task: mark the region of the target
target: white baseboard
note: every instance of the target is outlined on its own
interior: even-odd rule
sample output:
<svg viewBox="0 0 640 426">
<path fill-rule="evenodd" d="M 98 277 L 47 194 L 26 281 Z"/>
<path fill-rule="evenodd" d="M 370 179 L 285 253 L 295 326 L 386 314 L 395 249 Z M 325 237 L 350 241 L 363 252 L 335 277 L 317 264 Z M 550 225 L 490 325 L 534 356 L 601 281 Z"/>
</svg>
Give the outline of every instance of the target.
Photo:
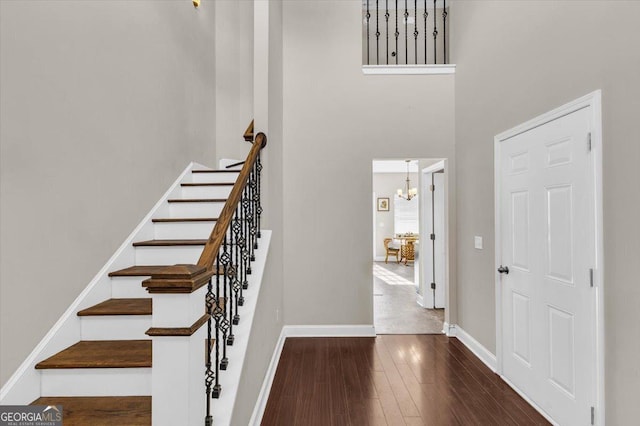
<svg viewBox="0 0 640 426">
<path fill-rule="evenodd" d="M 375 262 L 384 262 L 385 260 L 385 256 L 375 256 L 374 259 Z"/>
<path fill-rule="evenodd" d="M 271 361 L 265 374 L 265 377 L 252 415 L 250 420 L 249 425 L 256 426 L 260 425 L 264 414 L 275 375 L 286 337 L 283 326 L 273 354 Z"/>
<path fill-rule="evenodd" d="M 456 335 L 456 326 L 445 322 L 443 324 L 443 328 L 442 333 L 446 335 L 448 337 L 455 337 Z"/>
<path fill-rule="evenodd" d="M 476 340 L 464 330 L 458 326 L 446 324 L 449 330 L 448 336 L 457 338 L 461 342 L 483 362 L 492 372 L 496 372 L 497 366 L 496 356 Z"/>
<path fill-rule="evenodd" d="M 0 390 L 0 404 L 5 405 L 27 404 L 41 396 L 41 376 L 40 371 L 35 370 L 35 364 L 41 360 L 78 341 L 81 336 L 81 327 L 79 318 L 76 314 L 80 310 L 105 299 L 111 295 L 111 282 L 107 274 L 112 270 L 132 265 L 134 260 L 132 243 L 136 239 L 144 237 L 153 238 L 153 229 L 151 220 L 154 215 L 165 207 L 167 198 L 180 192 L 180 183 L 189 179 L 188 175 L 193 168 L 206 169 L 202 165 L 192 162 L 183 171 L 145 217 L 136 227 L 86 287 L 73 302 Z"/>
<path fill-rule="evenodd" d="M 286 337 L 375 337 L 376 335 L 374 325 L 288 325 L 283 327 L 283 332 Z"/>
<path fill-rule="evenodd" d="M 546 419 L 554 426 L 558 426 L 558 424 L 543 410 L 535 403 L 523 392 L 511 382 L 504 376 L 500 375 L 501 379 L 506 383 L 517 393 L 530 405 L 542 415 Z"/>
</svg>

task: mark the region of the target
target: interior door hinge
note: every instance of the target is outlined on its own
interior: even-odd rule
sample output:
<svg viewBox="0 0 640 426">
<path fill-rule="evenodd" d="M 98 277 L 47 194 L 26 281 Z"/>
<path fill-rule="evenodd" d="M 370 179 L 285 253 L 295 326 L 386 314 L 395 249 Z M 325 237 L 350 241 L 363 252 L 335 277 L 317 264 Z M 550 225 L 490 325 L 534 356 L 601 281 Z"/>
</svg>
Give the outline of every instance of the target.
<svg viewBox="0 0 640 426">
<path fill-rule="evenodd" d="M 431 283 L 431 289 L 434 289 L 435 291 L 436 287 L 436 283 Z"/>
<path fill-rule="evenodd" d="M 435 240 L 436 238 L 436 236 L 433 232 L 431 235 L 430 233 L 430 238 L 431 240 Z"/>
<path fill-rule="evenodd" d="M 592 406 L 591 409 L 591 425 L 595 425 L 595 407 Z"/>
<path fill-rule="evenodd" d="M 429 189 L 430 189 L 431 192 L 434 192 L 435 190 L 435 185 L 430 185 Z"/>
<path fill-rule="evenodd" d="M 589 273 L 590 287 L 594 287 L 594 271 L 591 267 L 591 269 L 589 269 Z"/>
<path fill-rule="evenodd" d="M 587 139 L 588 151 L 591 152 L 592 150 L 592 133 L 590 132 L 589 131 Z"/>
</svg>

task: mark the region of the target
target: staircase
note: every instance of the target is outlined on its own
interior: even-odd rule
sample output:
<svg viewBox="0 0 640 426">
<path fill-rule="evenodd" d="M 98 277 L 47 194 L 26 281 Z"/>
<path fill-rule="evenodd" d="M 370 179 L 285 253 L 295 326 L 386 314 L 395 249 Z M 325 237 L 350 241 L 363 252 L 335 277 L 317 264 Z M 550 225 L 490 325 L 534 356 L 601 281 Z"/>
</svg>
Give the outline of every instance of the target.
<svg viewBox="0 0 640 426">
<path fill-rule="evenodd" d="M 111 425 L 118 424 L 132 426 L 151 424 L 152 390 L 151 382 L 152 356 L 152 342 L 145 333 L 151 328 L 152 301 L 141 282 L 171 265 L 182 264 L 196 264 L 237 177 L 240 170 L 192 170 L 191 182 L 181 183 L 181 197 L 167 200 L 169 216 L 152 218 L 154 239 L 134 242 L 136 264 L 109 272 L 111 284 L 111 298 L 76 312 L 80 319 L 82 340 L 37 363 L 35 368 L 41 372 L 41 397 L 32 402 L 37 405 L 63 405 L 65 426 L 82 425 Z"/>
</svg>

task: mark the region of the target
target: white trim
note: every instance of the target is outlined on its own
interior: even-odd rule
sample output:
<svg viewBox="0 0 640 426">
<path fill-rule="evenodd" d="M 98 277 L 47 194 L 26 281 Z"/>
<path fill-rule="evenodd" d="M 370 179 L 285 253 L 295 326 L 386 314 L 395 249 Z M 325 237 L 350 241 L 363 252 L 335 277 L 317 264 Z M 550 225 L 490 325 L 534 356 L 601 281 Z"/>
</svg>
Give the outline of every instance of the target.
<svg viewBox="0 0 640 426">
<path fill-rule="evenodd" d="M 249 422 L 249 425 L 259 426 L 262 422 L 262 418 L 264 414 L 277 368 L 281 355 L 286 338 L 284 327 L 283 326 L 273 354 L 271 361 L 265 374 L 265 376 L 253 413 Z"/>
<path fill-rule="evenodd" d="M 473 337 L 460 327 L 456 325 L 455 327 L 455 337 L 462 343 L 477 357 L 490 369 L 494 372 L 496 372 L 496 356 L 490 351 L 476 340 Z"/>
<path fill-rule="evenodd" d="M 547 420 L 554 426 L 558 426 L 558 424 L 540 407 L 534 402 L 523 392 L 504 376 L 500 375 L 501 379 L 508 385 L 517 393 L 530 405 L 537 411 Z"/>
<path fill-rule="evenodd" d="M 259 241 L 259 249 L 255 250 L 256 260 L 252 264 L 252 274 L 248 276 L 249 288 L 242 293 L 246 299 L 241 311 L 241 319 L 239 324 L 234 326 L 235 341 L 233 345 L 227 347 L 227 354 L 230 361 L 229 365 L 223 376 L 225 381 L 223 385 L 223 391 L 218 399 L 213 401 L 213 425 L 232 425 L 234 411 L 242 375 L 246 368 L 246 357 L 249 340 L 254 337 L 252 333 L 256 310 L 261 298 L 264 279 L 264 274 L 273 230 L 262 230 L 262 235 Z"/>
<path fill-rule="evenodd" d="M 363 74 L 368 75 L 440 75 L 455 74 L 456 66 L 455 64 L 439 64 L 437 65 L 363 65 L 362 70 Z"/>
<path fill-rule="evenodd" d="M 135 228 L 107 262 L 94 277 L 87 286 L 67 309 L 0 390 L 0 404 L 27 404 L 40 396 L 40 373 L 35 370 L 35 364 L 41 359 L 64 348 L 68 341 L 78 340 L 80 336 L 80 324 L 76 313 L 90 297 L 94 292 L 99 290 L 99 285 L 118 262 L 120 257 L 130 250 L 134 239 L 149 225 L 154 214 L 161 208 L 172 193 L 179 190 L 179 184 L 184 181 L 188 173 L 196 167 L 204 170 L 207 167 L 191 162 L 169 188 L 150 211 Z M 39 394 L 33 398 L 35 392 Z"/>
<path fill-rule="evenodd" d="M 375 256 L 374 259 L 375 262 L 384 262 L 386 256 Z"/>
<path fill-rule="evenodd" d="M 501 263 L 502 256 L 500 244 L 501 239 L 500 224 L 500 170 L 500 143 L 527 131 L 582 109 L 590 107 L 592 112 L 592 126 L 591 133 L 592 139 L 593 171 L 596 224 L 595 235 L 595 277 L 594 300 L 595 342 L 596 346 L 595 353 L 596 357 L 595 368 L 595 391 L 596 425 L 605 425 L 605 340 L 604 307 L 604 256 L 603 227 L 603 169 L 602 112 L 601 89 L 591 93 L 497 135 L 494 139 L 494 158 L 495 228 L 495 268 Z M 502 305 L 502 294 L 500 277 L 496 272 L 495 277 L 496 292 L 496 333 L 497 371 L 501 376 L 503 372 L 502 357 L 503 346 L 502 319 L 501 311 Z"/>
<path fill-rule="evenodd" d="M 372 325 L 288 325 L 283 327 L 283 332 L 286 337 L 375 337 L 376 335 L 374 326 Z"/>
<path fill-rule="evenodd" d="M 444 322 L 443 324 L 443 328 L 442 333 L 446 335 L 448 337 L 456 337 L 456 325 L 454 324 L 449 324 L 448 322 Z"/>
<path fill-rule="evenodd" d="M 444 239 L 445 261 L 445 289 L 444 304 L 445 316 L 450 310 L 451 303 L 450 296 L 450 235 L 449 229 L 450 223 L 450 208 L 449 204 L 450 198 L 450 185 L 449 162 L 448 158 L 444 158 L 439 161 L 425 168 L 420 171 L 420 177 L 422 185 L 421 210 L 421 222 L 424 226 L 424 216 L 426 212 L 426 201 L 429 191 L 424 181 L 425 174 L 433 173 L 440 170 L 444 170 L 444 204 L 443 208 L 444 222 Z M 421 261 L 419 289 L 422 295 L 427 290 L 424 272 L 427 269 L 425 265 L 427 261 L 426 257 L 420 256 Z M 428 244 L 431 240 L 420 239 L 419 244 L 419 253 L 427 253 L 422 244 Z M 420 231 L 425 235 L 428 233 Z"/>
</svg>

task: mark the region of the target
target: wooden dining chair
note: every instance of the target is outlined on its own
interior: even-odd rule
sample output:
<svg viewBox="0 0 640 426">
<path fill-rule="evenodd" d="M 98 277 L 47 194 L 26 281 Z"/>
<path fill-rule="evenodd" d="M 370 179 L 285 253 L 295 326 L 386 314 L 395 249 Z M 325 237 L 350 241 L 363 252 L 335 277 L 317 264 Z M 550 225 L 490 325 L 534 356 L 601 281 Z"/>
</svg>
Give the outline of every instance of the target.
<svg viewBox="0 0 640 426">
<path fill-rule="evenodd" d="M 389 255 L 395 255 L 397 260 L 397 263 L 400 263 L 400 248 L 395 248 L 389 247 L 389 243 L 391 243 L 392 239 L 393 238 L 385 238 L 384 240 L 384 244 L 386 251 L 385 263 L 388 263 L 388 259 Z"/>
</svg>

